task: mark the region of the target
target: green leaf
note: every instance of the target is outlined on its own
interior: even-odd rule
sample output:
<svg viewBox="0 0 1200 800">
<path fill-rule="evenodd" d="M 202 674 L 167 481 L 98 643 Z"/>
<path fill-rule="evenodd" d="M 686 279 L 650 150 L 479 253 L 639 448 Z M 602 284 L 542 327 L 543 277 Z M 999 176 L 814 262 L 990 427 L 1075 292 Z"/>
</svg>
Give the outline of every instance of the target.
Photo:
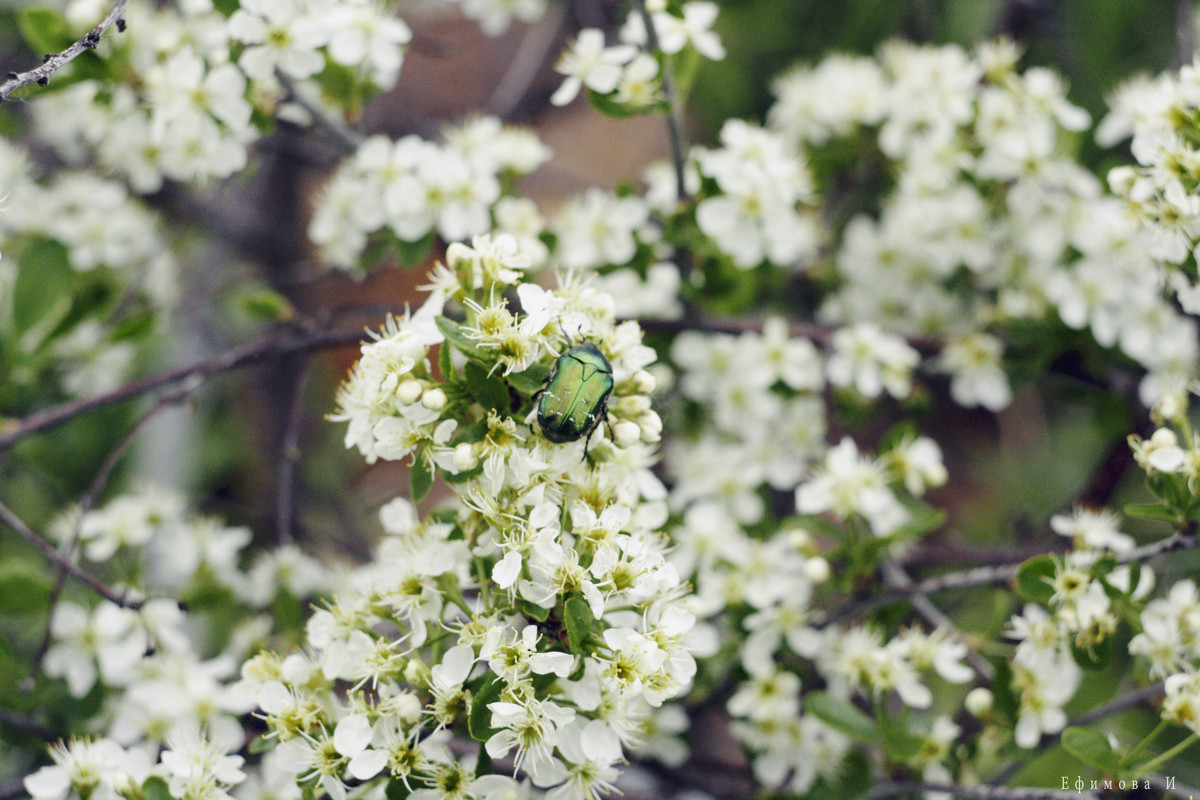
<svg viewBox="0 0 1200 800">
<path fill-rule="evenodd" d="M 126 341 L 137 341 L 146 338 L 153 332 L 156 318 L 153 312 L 145 310 L 126 315 L 118 322 L 111 332 L 109 338 L 111 342 Z"/>
<path fill-rule="evenodd" d="M 584 647 L 594 628 L 595 619 L 590 606 L 582 595 L 575 594 L 568 598 L 564 605 L 564 619 L 568 635 L 570 649 L 573 653 L 581 655 L 585 653 Z"/>
<path fill-rule="evenodd" d="M 478 362 L 468 361 L 464 368 L 464 378 L 473 396 L 484 408 L 499 412 L 507 412 L 509 408 L 509 397 L 508 388 L 503 379 L 494 374 L 489 374 L 488 370 Z"/>
<path fill-rule="evenodd" d="M 167 782 L 162 778 L 157 776 L 153 776 L 146 779 L 142 786 L 142 791 L 146 800 L 173 800 L 172 795 L 170 794 Z"/>
<path fill-rule="evenodd" d="M 434 468 L 432 462 L 427 455 L 425 445 L 421 445 L 416 452 L 410 470 L 410 485 L 411 499 L 412 503 L 418 503 L 426 497 L 432 486 L 434 477 Z"/>
<path fill-rule="evenodd" d="M 1072 657 L 1081 668 L 1091 671 L 1099 671 L 1105 669 L 1112 661 L 1114 651 L 1113 638 L 1111 635 L 1087 648 L 1072 643 L 1071 648 Z"/>
<path fill-rule="evenodd" d="M 550 371 L 549 366 L 542 364 L 533 364 L 524 371 L 510 374 L 506 377 L 510 385 L 520 393 L 526 395 L 532 395 L 542 388 Z"/>
<path fill-rule="evenodd" d="M 1044 605 L 1048 604 L 1053 595 L 1053 589 L 1049 581 L 1053 579 L 1057 570 L 1056 561 L 1048 554 L 1042 554 L 1028 559 L 1019 566 L 1016 576 L 1016 580 L 1018 593 L 1026 600 Z"/>
<path fill-rule="evenodd" d="M 1171 510 L 1162 504 L 1127 504 L 1123 510 L 1124 514 L 1129 517 L 1174 523 L 1177 515 Z"/>
<path fill-rule="evenodd" d="M 397 238 L 396 243 L 396 251 L 399 262 L 404 266 L 414 266 L 422 264 L 428 259 L 434 240 L 434 233 L 431 231 L 420 239 L 412 242 Z"/>
<path fill-rule="evenodd" d="M 498 701 L 506 683 L 502 677 L 494 675 L 474 694 L 468 719 L 468 730 L 471 737 L 477 741 L 486 742 L 494 733 L 496 729 L 491 726 L 492 716 L 487 704 Z"/>
<path fill-rule="evenodd" d="M 20 257 L 20 264 L 13 290 L 13 313 L 15 325 L 18 331 L 26 331 L 38 324 L 46 325 L 46 331 L 55 325 L 46 317 L 50 317 L 55 321 L 70 309 L 73 277 L 66 248 L 56 241 L 42 240 L 29 247 Z"/>
<path fill-rule="evenodd" d="M 269 322 L 285 322 L 295 318 L 295 309 L 291 302 L 281 294 L 268 288 L 259 288 L 242 293 L 238 299 L 238 303 L 242 310 L 249 315 L 252 319 Z"/>
<path fill-rule="evenodd" d="M 453 364 L 451 356 L 451 349 L 448 345 L 444 344 L 439 345 L 438 368 L 443 380 L 452 383 L 456 381 L 458 376 Z"/>
<path fill-rule="evenodd" d="M 852 739 L 865 743 L 877 743 L 879 739 L 878 731 L 873 720 L 850 702 L 824 692 L 816 691 L 804 696 L 805 708 L 824 722 Z"/>
<path fill-rule="evenodd" d="M 50 576 L 25 559 L 19 558 L 10 558 L 0 564 L 0 613 L 9 614 L 25 614 L 39 612 L 48 607 L 53 583 Z"/>
<path fill-rule="evenodd" d="M 549 617 L 551 609 L 542 607 L 525 600 L 520 600 L 518 605 L 522 614 L 527 617 L 537 622 L 545 622 Z"/>
<path fill-rule="evenodd" d="M 925 737 L 908 729 L 900 720 L 893 720 L 888 724 L 882 726 L 885 749 L 891 759 L 896 762 L 905 763 L 916 757 L 924 745 Z"/>
<path fill-rule="evenodd" d="M 1112 771 L 1118 761 L 1106 736 L 1096 729 L 1077 726 L 1067 727 L 1060 740 L 1064 748 L 1072 755 L 1084 763 L 1108 772 Z"/>
<path fill-rule="evenodd" d="M 247 747 L 247 751 L 251 754 L 259 754 L 271 750 L 276 743 L 275 739 L 260 735 L 251 740 Z"/>
<path fill-rule="evenodd" d="M 436 325 L 447 341 L 452 344 L 469 359 L 490 364 L 495 360 L 492 355 L 478 346 L 475 341 L 467 336 L 460 325 L 447 318 L 438 316 L 436 320 Z"/>
<path fill-rule="evenodd" d="M 405 800 L 411 795 L 411 789 L 403 780 L 394 778 L 387 783 L 385 791 L 385 796 L 386 800 Z"/>
<path fill-rule="evenodd" d="M 17 24 L 22 36 L 38 54 L 47 54 L 60 52 L 71 45 L 75 39 L 66 19 L 59 11 L 47 8 L 40 7 L 21 10 L 17 14 Z"/>
</svg>

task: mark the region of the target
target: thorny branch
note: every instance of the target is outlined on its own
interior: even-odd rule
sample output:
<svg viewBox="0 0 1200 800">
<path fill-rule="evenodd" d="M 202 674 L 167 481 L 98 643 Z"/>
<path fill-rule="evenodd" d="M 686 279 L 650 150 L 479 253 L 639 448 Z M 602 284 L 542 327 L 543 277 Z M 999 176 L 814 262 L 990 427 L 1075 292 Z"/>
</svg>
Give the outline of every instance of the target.
<svg viewBox="0 0 1200 800">
<path fill-rule="evenodd" d="M 103 35 L 115 24 L 119 32 L 125 29 L 124 13 L 129 0 L 117 0 L 102 21 L 80 39 L 58 54 L 47 54 L 44 58 L 43 64 L 29 71 L 18 73 L 9 73 L 6 81 L 0 85 L 0 101 L 7 99 L 13 92 L 27 85 L 35 83 L 41 86 L 47 86 L 50 76 L 87 50 L 94 49 L 99 43 Z"/>
</svg>

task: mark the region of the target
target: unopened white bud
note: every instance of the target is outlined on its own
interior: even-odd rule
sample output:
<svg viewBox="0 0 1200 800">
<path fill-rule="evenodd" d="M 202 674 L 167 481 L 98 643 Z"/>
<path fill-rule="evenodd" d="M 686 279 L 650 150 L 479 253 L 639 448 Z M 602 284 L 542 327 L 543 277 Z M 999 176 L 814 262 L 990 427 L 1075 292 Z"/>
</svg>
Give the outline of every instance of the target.
<svg viewBox="0 0 1200 800">
<path fill-rule="evenodd" d="M 396 390 L 396 396 L 399 401 L 406 405 L 416 402 L 422 396 L 423 388 L 419 381 L 412 379 L 407 379 L 400 384 Z"/>
<path fill-rule="evenodd" d="M 620 447 L 625 448 L 630 446 L 637 442 L 641 436 L 641 429 L 639 425 L 628 420 L 624 420 L 613 426 L 613 434 L 615 443 Z"/>
<path fill-rule="evenodd" d="M 656 388 L 657 382 L 654 375 L 645 370 L 638 370 L 631 378 L 636 389 L 640 394 L 647 395 L 652 394 Z"/>
<path fill-rule="evenodd" d="M 983 687 L 976 687 L 969 692 L 964 701 L 964 705 L 968 712 L 978 718 L 988 715 L 992 710 L 994 699 L 992 692 L 988 689 Z"/>
<path fill-rule="evenodd" d="M 652 443 L 658 442 L 661 438 L 662 428 L 662 420 L 655 411 L 650 411 L 639 418 L 638 423 L 641 429 L 643 442 Z"/>
<path fill-rule="evenodd" d="M 454 451 L 453 460 L 455 467 L 461 471 L 468 471 L 475 468 L 478 464 L 478 457 L 472 444 L 466 443 L 462 443 L 457 445 Z"/>
<path fill-rule="evenodd" d="M 443 390 L 439 388 L 434 388 L 427 391 L 422 395 L 421 400 L 422 405 L 426 408 L 433 411 L 439 411 L 445 407 L 446 403 L 446 396 Z"/>
<path fill-rule="evenodd" d="M 616 411 L 619 416 L 630 418 L 636 417 L 645 412 L 650 410 L 650 399 L 643 395 L 632 395 L 619 398 L 617 402 L 617 407 Z"/>
<path fill-rule="evenodd" d="M 831 572 L 830 566 L 826 559 L 820 556 L 807 559 L 804 565 L 804 574 L 809 581 L 814 584 L 821 584 L 825 582 L 830 578 Z"/>
</svg>

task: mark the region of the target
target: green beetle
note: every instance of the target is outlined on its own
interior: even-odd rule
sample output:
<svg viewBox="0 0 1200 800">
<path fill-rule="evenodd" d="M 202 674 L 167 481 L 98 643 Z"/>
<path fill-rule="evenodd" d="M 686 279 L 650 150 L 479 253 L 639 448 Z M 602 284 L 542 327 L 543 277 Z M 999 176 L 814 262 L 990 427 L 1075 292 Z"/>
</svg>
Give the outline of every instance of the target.
<svg viewBox="0 0 1200 800">
<path fill-rule="evenodd" d="M 606 421 L 608 399 L 614 387 L 612 366 L 596 345 L 586 341 L 571 347 L 558 357 L 542 389 L 533 397 L 537 402 L 537 419 L 545 438 L 554 443 L 568 443 L 590 435 L 602 420 Z"/>
</svg>

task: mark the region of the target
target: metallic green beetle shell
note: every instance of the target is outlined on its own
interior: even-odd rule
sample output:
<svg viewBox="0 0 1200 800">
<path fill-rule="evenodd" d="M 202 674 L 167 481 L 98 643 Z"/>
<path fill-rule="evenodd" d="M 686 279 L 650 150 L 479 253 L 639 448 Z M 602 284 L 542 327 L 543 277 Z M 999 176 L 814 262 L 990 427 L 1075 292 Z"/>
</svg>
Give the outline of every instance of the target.
<svg viewBox="0 0 1200 800">
<path fill-rule="evenodd" d="M 608 399 L 614 387 L 611 364 L 596 346 L 588 341 L 571 347 L 557 359 L 538 398 L 537 407 L 537 419 L 545 438 L 554 443 L 572 442 L 590 434 L 605 417 Z"/>
</svg>

